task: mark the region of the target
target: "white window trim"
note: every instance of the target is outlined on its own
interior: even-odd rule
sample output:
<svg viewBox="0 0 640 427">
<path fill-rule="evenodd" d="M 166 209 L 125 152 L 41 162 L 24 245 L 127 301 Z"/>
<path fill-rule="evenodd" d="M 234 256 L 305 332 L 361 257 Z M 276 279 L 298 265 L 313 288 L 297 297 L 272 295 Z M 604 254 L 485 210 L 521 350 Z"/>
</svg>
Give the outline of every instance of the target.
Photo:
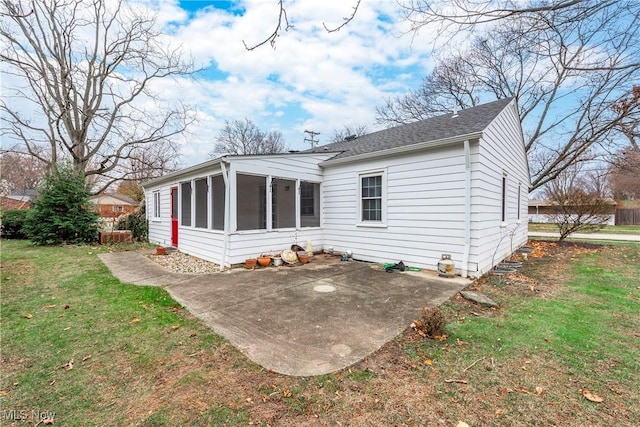
<svg viewBox="0 0 640 427">
<path fill-rule="evenodd" d="M 517 219 L 516 223 L 520 225 L 522 218 L 522 200 L 521 202 L 522 196 L 522 183 L 520 182 L 518 183 L 517 202 Z"/>
<path fill-rule="evenodd" d="M 501 190 L 500 197 L 501 203 L 500 205 L 501 209 L 500 211 L 501 227 L 506 227 L 508 223 L 508 177 L 506 172 L 503 172 L 501 179 Z"/>
<path fill-rule="evenodd" d="M 356 227 L 387 228 L 387 173 L 386 169 L 370 171 L 362 172 L 357 175 L 357 189 L 358 193 L 356 217 Z M 381 176 L 381 221 L 366 221 L 362 220 L 362 178 L 371 177 L 374 176 Z"/>
<path fill-rule="evenodd" d="M 161 191 L 157 190 L 153 192 L 152 201 L 153 204 L 152 209 L 152 219 L 157 220 L 161 218 L 161 203 L 160 192 Z"/>
</svg>

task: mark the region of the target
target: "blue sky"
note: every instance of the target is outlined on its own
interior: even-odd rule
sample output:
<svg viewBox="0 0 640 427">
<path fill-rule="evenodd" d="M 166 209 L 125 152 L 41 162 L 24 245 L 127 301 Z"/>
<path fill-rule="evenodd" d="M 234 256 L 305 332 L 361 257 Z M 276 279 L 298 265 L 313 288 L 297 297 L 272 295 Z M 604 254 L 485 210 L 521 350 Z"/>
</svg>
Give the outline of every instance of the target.
<svg viewBox="0 0 640 427">
<path fill-rule="evenodd" d="M 321 144 L 329 142 L 335 130 L 347 125 L 367 124 L 369 132 L 378 129 L 375 123 L 375 107 L 383 103 L 387 97 L 405 94 L 409 89 L 418 87 L 431 64 L 429 59 L 433 48 L 433 36 L 427 33 L 401 36 L 408 28 L 399 18 L 400 10 L 395 2 L 386 0 L 362 1 L 356 18 L 339 32 L 327 33 L 322 26 L 337 27 L 352 11 L 355 1 L 341 0 L 309 0 L 302 2 L 285 2 L 290 23 L 295 28 L 281 34 L 274 50 L 268 44 L 250 52 L 244 48 L 243 41 L 250 45 L 260 42 L 274 30 L 279 10 L 276 0 L 255 0 L 238 2 L 160 0 L 155 2 L 167 35 L 180 44 L 203 70 L 195 80 L 187 79 L 163 90 L 165 98 L 184 101 L 198 110 L 198 122 L 181 141 L 181 166 L 188 166 L 205 160 L 215 144 L 215 138 L 226 120 L 250 118 L 264 131 L 279 130 L 291 149 L 306 149 L 304 129 L 320 132 L 318 138 Z"/>
</svg>

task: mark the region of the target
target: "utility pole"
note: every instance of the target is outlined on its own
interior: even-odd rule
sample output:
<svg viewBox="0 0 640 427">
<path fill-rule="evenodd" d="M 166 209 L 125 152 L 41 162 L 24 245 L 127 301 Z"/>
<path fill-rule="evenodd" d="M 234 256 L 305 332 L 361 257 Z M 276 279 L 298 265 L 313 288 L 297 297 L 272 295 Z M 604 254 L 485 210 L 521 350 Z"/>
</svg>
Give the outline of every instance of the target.
<svg viewBox="0 0 640 427">
<path fill-rule="evenodd" d="M 304 141 L 307 142 L 309 142 L 311 145 L 311 149 L 315 148 L 315 143 L 319 142 L 319 140 L 313 138 L 315 137 L 315 136 L 320 134 L 320 132 L 316 132 L 308 130 L 305 130 L 303 131 L 311 136 L 308 138 L 305 137 Z"/>
</svg>

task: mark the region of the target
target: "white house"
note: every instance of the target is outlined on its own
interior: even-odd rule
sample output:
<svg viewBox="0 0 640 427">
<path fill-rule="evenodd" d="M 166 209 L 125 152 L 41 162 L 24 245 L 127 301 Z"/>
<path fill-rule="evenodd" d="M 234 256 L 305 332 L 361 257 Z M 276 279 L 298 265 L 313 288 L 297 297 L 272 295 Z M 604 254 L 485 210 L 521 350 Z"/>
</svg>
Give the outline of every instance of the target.
<svg viewBox="0 0 640 427">
<path fill-rule="evenodd" d="M 289 248 L 294 242 L 303 246 L 310 240 L 315 251 L 331 248 L 338 252 L 351 250 L 355 259 L 374 262 L 398 262 L 433 270 L 443 254 L 450 254 L 461 276 L 479 277 L 527 241 L 527 208 L 529 175 L 521 128 L 515 100 L 505 99 L 467 109 L 300 152 L 283 154 L 223 156 L 158 178 L 144 184 L 149 220 L 149 240 L 227 266 L 243 262 L 246 258 Z"/>
</svg>

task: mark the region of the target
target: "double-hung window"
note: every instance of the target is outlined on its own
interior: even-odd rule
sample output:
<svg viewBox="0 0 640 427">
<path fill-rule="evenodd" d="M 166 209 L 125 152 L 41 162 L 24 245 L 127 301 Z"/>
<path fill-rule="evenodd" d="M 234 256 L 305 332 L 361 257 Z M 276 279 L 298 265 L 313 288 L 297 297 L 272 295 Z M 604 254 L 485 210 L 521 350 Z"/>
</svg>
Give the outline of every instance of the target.
<svg viewBox="0 0 640 427">
<path fill-rule="evenodd" d="M 360 193 L 360 222 L 369 224 L 376 223 L 383 224 L 385 215 L 384 210 L 384 200 L 385 184 L 384 173 L 380 172 L 365 174 L 359 175 Z"/>
</svg>

